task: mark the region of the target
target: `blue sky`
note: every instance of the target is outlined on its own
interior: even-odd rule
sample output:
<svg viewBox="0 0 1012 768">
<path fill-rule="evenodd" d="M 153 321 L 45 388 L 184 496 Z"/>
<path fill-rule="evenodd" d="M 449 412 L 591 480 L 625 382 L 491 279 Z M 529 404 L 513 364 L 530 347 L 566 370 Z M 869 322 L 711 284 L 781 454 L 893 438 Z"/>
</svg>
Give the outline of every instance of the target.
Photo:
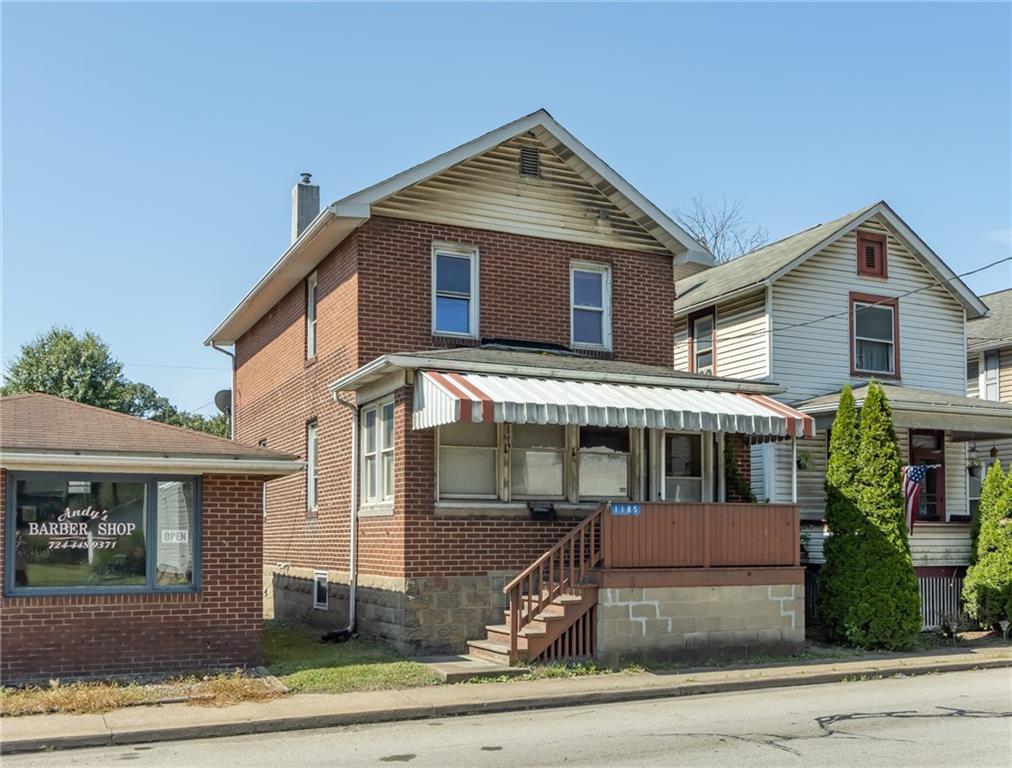
<svg viewBox="0 0 1012 768">
<path fill-rule="evenodd" d="M 664 210 L 686 205 L 694 195 L 740 199 L 749 217 L 777 238 L 884 197 L 958 273 L 999 258 L 1010 252 L 1010 13 L 1009 4 L 756 4 L 639 5 L 361 5 L 225 4 L 5 5 L 3 11 L 3 173 L 2 356 L 8 361 L 22 343 L 55 323 L 95 331 L 108 341 L 131 378 L 151 383 L 183 408 L 203 407 L 229 380 L 227 358 L 203 347 L 201 342 L 289 243 L 289 190 L 301 171 L 312 171 L 327 203 L 542 106 Z M 1012 270 L 1007 263 L 968 281 L 980 293 L 1012 286 Z"/>
</svg>

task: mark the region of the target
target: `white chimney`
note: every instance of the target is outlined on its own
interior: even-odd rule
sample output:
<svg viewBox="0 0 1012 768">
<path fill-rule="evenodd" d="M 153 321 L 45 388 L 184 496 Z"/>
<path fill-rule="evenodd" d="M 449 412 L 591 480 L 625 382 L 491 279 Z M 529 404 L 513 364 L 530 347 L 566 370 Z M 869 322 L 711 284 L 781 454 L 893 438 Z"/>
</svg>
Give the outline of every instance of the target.
<svg viewBox="0 0 1012 768">
<path fill-rule="evenodd" d="M 319 186 L 311 183 L 311 174 L 303 172 L 300 181 L 292 188 L 291 197 L 291 239 L 293 243 L 320 212 L 320 197 Z"/>
</svg>

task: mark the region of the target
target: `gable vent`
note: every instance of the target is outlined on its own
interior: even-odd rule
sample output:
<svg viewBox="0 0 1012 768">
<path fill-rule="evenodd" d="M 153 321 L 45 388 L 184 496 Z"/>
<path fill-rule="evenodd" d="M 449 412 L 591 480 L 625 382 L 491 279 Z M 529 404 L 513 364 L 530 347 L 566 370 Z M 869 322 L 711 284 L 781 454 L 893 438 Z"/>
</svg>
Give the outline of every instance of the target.
<svg viewBox="0 0 1012 768">
<path fill-rule="evenodd" d="M 520 159 L 520 174 L 524 176 L 536 177 L 540 177 L 540 162 L 539 149 L 535 147 L 528 147 L 526 146 L 521 148 Z"/>
</svg>

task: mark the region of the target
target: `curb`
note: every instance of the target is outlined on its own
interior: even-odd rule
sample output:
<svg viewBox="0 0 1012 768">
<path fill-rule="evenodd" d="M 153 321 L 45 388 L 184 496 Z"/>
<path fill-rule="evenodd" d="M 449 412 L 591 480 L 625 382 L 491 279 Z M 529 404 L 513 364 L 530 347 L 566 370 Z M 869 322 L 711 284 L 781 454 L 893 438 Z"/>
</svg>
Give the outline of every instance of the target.
<svg viewBox="0 0 1012 768">
<path fill-rule="evenodd" d="M 303 717 L 281 717 L 269 719 L 115 732 L 111 731 L 85 734 L 0 741 L 0 754 L 19 753 L 245 735 L 448 717 L 614 703 L 773 688 L 781 688 L 856 680 L 999 668 L 1012 668 L 1012 658 L 969 660 L 943 664 L 912 664 L 903 668 L 844 670 L 803 675 L 788 675 L 708 682 L 685 682 L 616 690 L 539 695 L 487 702 L 413 706 L 360 712 L 339 712 Z"/>
</svg>

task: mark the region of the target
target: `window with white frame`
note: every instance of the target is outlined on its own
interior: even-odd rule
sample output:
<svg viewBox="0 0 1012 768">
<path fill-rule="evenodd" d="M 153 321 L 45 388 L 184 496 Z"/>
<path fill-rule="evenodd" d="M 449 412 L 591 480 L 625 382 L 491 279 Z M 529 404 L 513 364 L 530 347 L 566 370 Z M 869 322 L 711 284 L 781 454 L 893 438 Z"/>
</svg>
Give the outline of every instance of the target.
<svg viewBox="0 0 1012 768">
<path fill-rule="evenodd" d="M 317 315 L 317 274 L 315 271 L 306 278 L 306 359 L 313 359 L 316 355 L 317 340 L 316 337 Z"/>
<path fill-rule="evenodd" d="M 615 428 L 583 427 L 579 431 L 578 471 L 579 475 L 579 498 L 584 499 L 604 500 L 611 499 L 630 499 L 630 430 Z"/>
<path fill-rule="evenodd" d="M 703 475 L 702 436 L 698 434 L 667 433 L 664 439 L 664 468 L 665 500 L 673 502 L 698 502 L 703 500 Z"/>
<path fill-rule="evenodd" d="M 441 498 L 497 499 L 498 427 L 493 423 L 458 422 L 438 428 L 439 450 L 439 494 Z"/>
<path fill-rule="evenodd" d="M 873 373 L 885 375 L 898 375 L 897 337 L 897 303 L 895 299 L 886 299 L 871 301 L 852 299 L 852 328 L 853 332 L 852 365 L 854 373 Z"/>
<path fill-rule="evenodd" d="M 306 497 L 307 503 L 307 513 L 314 514 L 318 507 L 318 426 L 316 420 L 311 420 L 306 427 L 306 457 L 307 491 Z"/>
<path fill-rule="evenodd" d="M 363 408 L 361 414 L 362 446 L 362 503 L 367 504 L 377 504 L 392 501 L 394 493 L 394 402 L 389 401 Z"/>
<path fill-rule="evenodd" d="M 610 266 L 591 262 L 572 262 L 570 291 L 571 301 L 571 342 L 573 346 L 590 348 L 611 349 L 611 273 Z"/>
<path fill-rule="evenodd" d="M 980 397 L 986 400 L 995 401 L 999 400 L 999 351 L 990 351 L 983 354 L 983 365 L 980 378 Z"/>
<path fill-rule="evenodd" d="M 432 330 L 433 334 L 469 337 L 478 337 L 478 249 L 471 247 L 438 243 L 433 246 L 432 259 Z"/>
<path fill-rule="evenodd" d="M 714 375 L 715 352 L 714 345 L 715 315 L 712 310 L 705 313 L 691 317 L 691 362 L 692 366 L 691 370 L 697 373 Z"/>
<path fill-rule="evenodd" d="M 510 480 L 511 496 L 520 499 L 563 499 L 566 494 L 565 456 L 566 452 L 566 430 L 564 426 L 519 424 L 512 426 L 510 452 Z"/>
<path fill-rule="evenodd" d="M 326 610 L 328 607 L 329 596 L 328 579 L 328 573 L 325 571 L 314 571 L 313 605 L 314 609 Z"/>
</svg>

